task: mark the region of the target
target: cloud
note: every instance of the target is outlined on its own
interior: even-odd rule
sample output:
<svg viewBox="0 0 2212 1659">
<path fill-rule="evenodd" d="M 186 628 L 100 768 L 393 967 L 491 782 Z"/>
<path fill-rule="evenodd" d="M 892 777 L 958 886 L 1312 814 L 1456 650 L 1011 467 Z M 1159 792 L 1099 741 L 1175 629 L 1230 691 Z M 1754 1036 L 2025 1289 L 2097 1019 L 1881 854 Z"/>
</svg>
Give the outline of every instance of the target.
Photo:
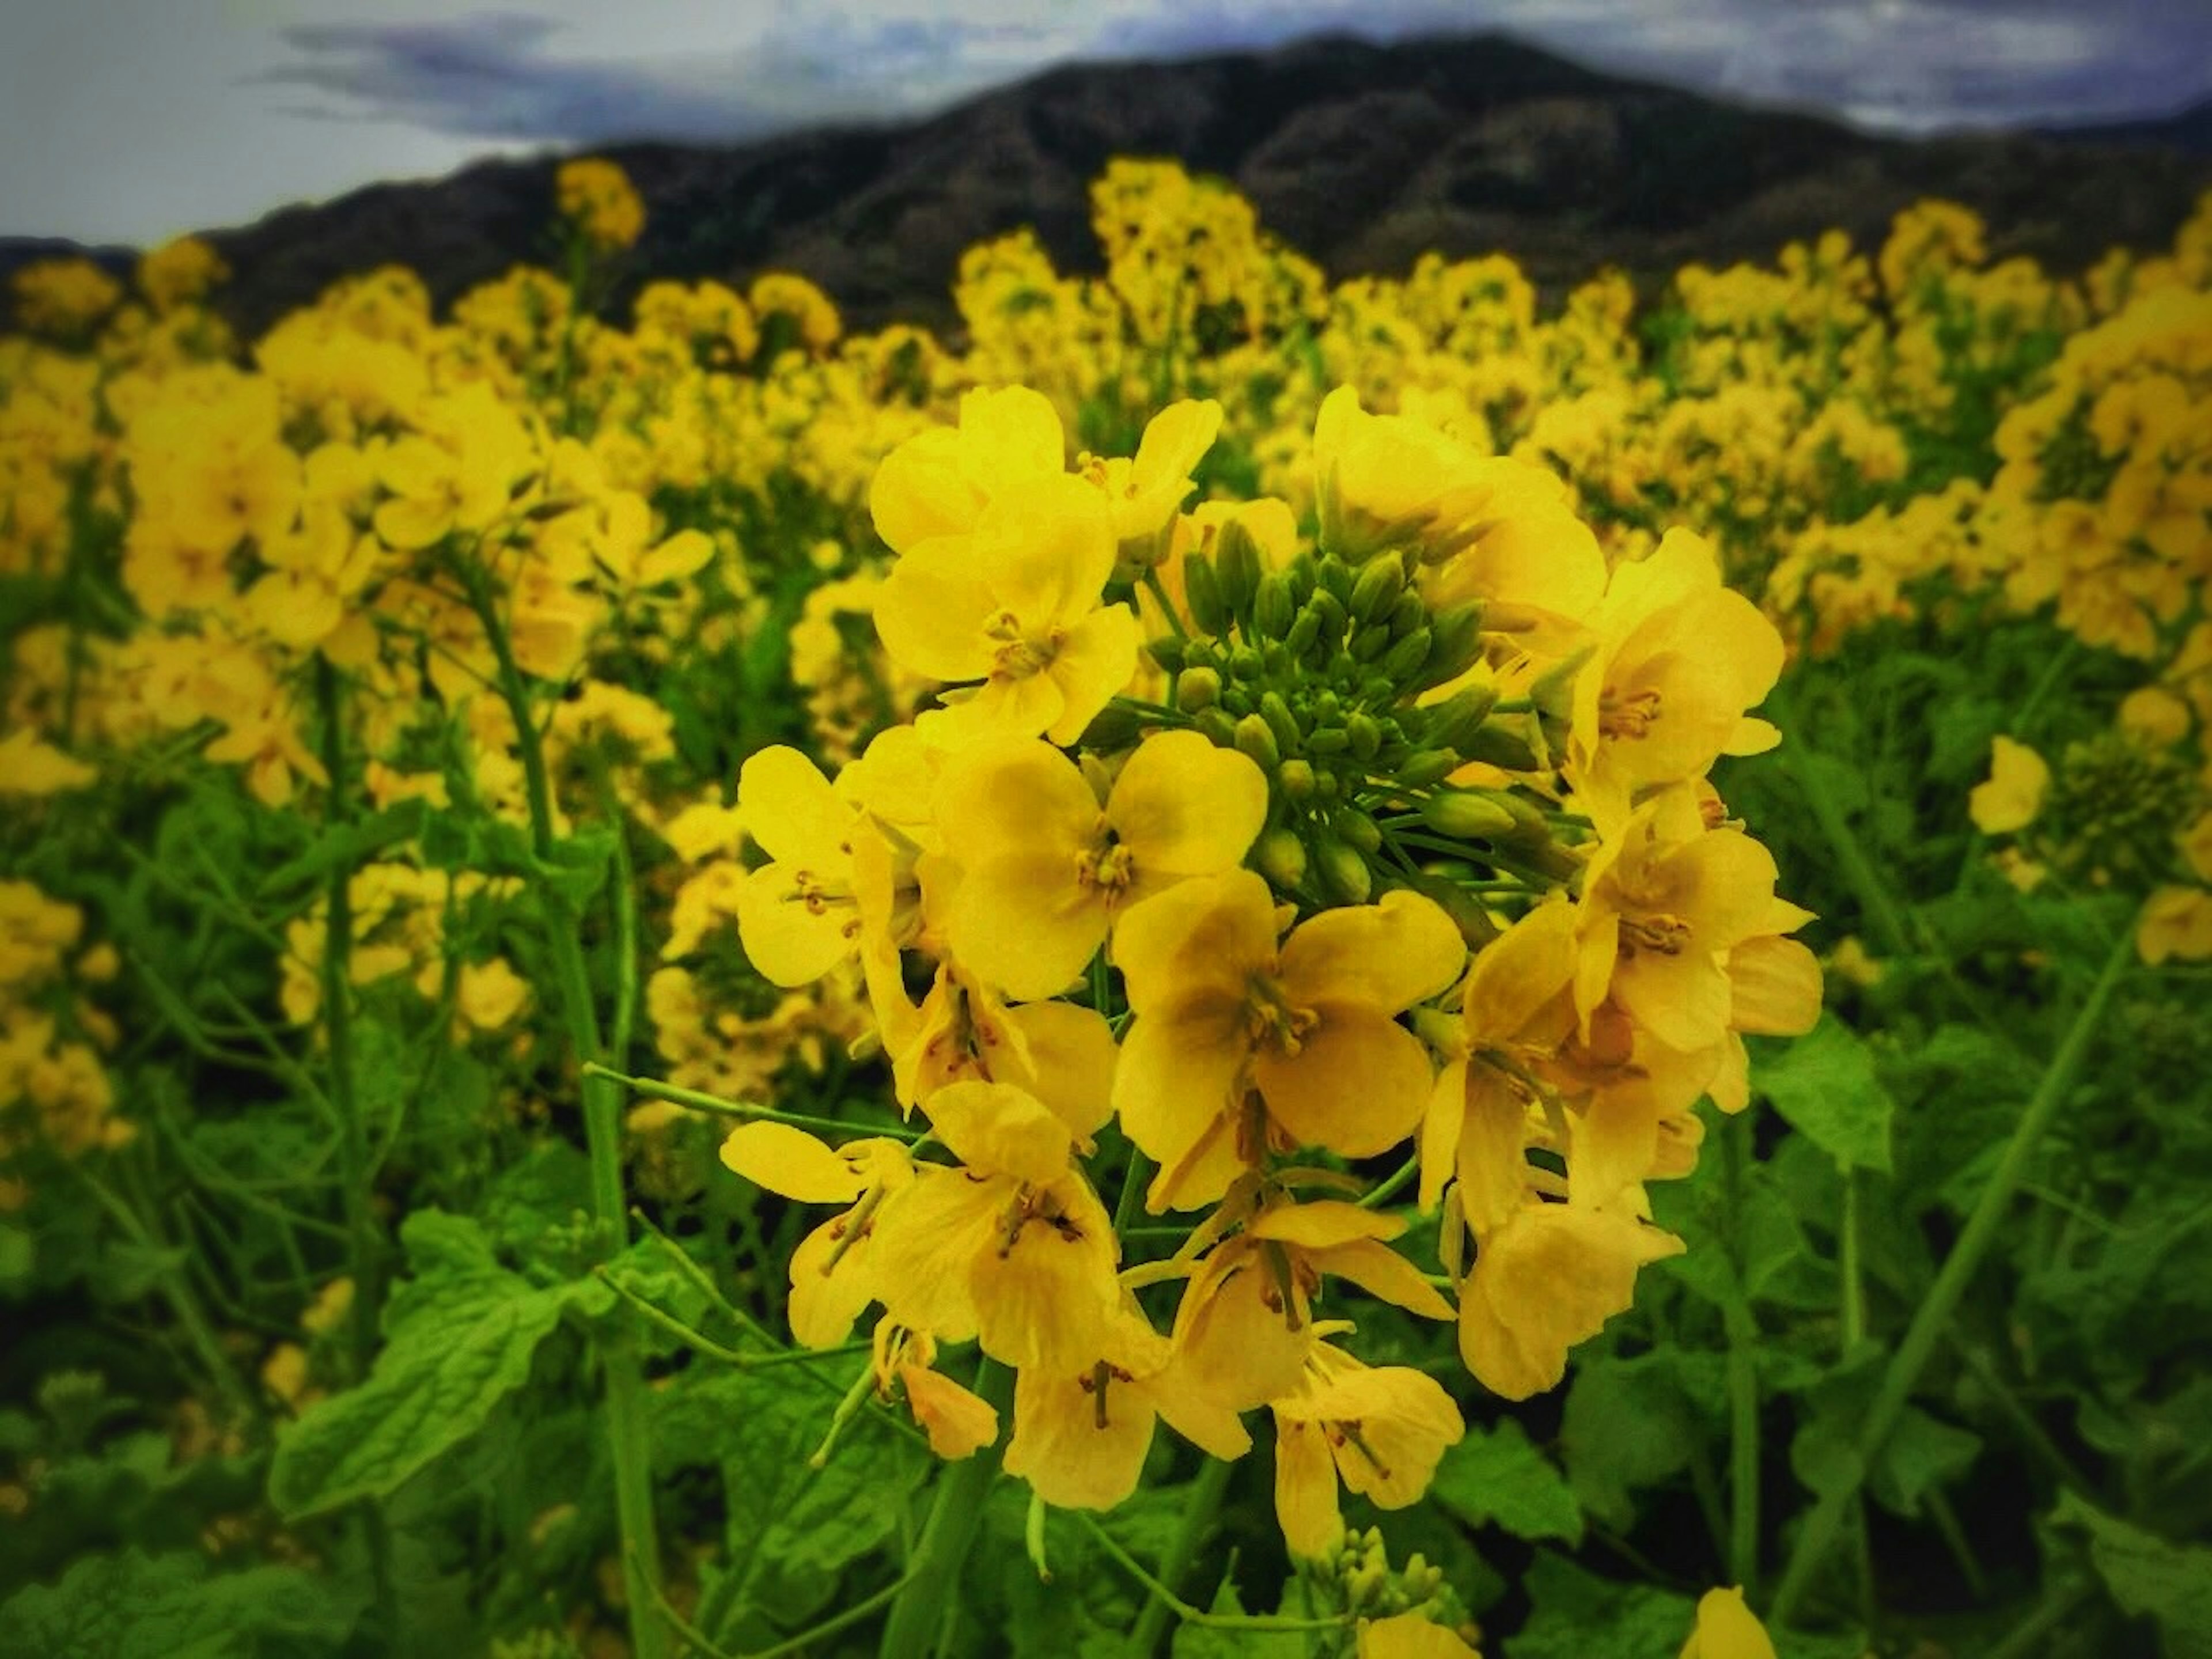
<svg viewBox="0 0 2212 1659">
<path fill-rule="evenodd" d="M 964 96 L 1068 58 L 1170 57 L 1270 46 L 1319 32 L 1346 33 L 1379 41 L 1474 27 L 1503 28 L 1600 67 L 1751 101 L 1809 107 L 1893 130 L 2057 122 L 2161 112 L 2205 94 L 2212 58 L 2212 5 L 2200 0 L 2106 0 L 2093 9 L 2068 0 L 1693 0 L 1661 6 L 1629 0 L 1091 0 L 1084 4 L 981 0 L 955 9 L 925 0 L 849 0 L 801 15 L 780 9 L 737 39 L 645 54 L 611 52 L 600 31 L 538 12 L 502 11 L 406 24 L 312 24 L 283 32 L 297 59 L 256 78 L 311 88 L 326 100 L 317 111 L 408 122 L 437 132 L 498 140 L 586 145 L 641 137 L 731 142 L 809 125 L 891 119 L 931 112 Z"/>
</svg>

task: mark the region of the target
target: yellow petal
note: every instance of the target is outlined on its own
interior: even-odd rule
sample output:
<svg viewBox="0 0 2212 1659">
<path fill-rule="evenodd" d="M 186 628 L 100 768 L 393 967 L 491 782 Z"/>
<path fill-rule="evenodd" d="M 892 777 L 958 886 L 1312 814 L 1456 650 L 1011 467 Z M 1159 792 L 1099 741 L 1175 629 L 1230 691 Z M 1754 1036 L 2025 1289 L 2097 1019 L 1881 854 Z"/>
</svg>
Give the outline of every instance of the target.
<svg viewBox="0 0 2212 1659">
<path fill-rule="evenodd" d="M 1105 816 L 1143 877 L 1205 875 L 1233 869 L 1242 862 L 1265 820 L 1268 793 L 1266 776 L 1249 757 L 1237 750 L 1219 748 L 1195 732 L 1170 732 L 1144 742 L 1126 764 L 1109 799 Z"/>
<path fill-rule="evenodd" d="M 1763 1626 L 1747 1607 L 1741 1588 L 1709 1589 L 1698 1601 L 1694 1631 L 1682 1650 L 1679 1659 L 1776 1659 L 1776 1649 Z"/>
<path fill-rule="evenodd" d="M 1328 1148 L 1348 1158 L 1373 1157 L 1404 1141 L 1420 1122 L 1432 1084 L 1427 1051 L 1416 1037 L 1382 1015 L 1363 1007 L 1341 1006 L 1328 1009 L 1293 1058 L 1264 1049 L 1255 1062 L 1253 1076 L 1272 1117 L 1303 1145 Z"/>
<path fill-rule="evenodd" d="M 1294 1556 L 1318 1559 L 1336 1542 L 1342 1531 L 1335 1468 L 1328 1447 L 1325 1429 L 1314 1423 L 1286 1420 L 1279 1413 L 1276 1419 L 1275 1508 L 1286 1545 Z"/>
<path fill-rule="evenodd" d="M 932 1449 L 939 1458 L 959 1461 L 996 1441 L 1000 1431 L 997 1409 L 971 1391 L 929 1367 L 905 1363 L 898 1370 L 914 1418 L 923 1429 Z"/>
<path fill-rule="evenodd" d="M 1117 1506 L 1134 1492 L 1154 1435 L 1155 1414 L 1142 1390 L 1108 1376 L 1103 1400 L 1100 1399 L 1095 1371 L 1032 1366 L 1022 1369 L 1016 1383 L 1013 1435 L 1004 1462 L 1007 1473 L 1025 1480 L 1045 1502 L 1056 1507 L 1105 1510 Z"/>
<path fill-rule="evenodd" d="M 763 1121 L 740 1125 L 724 1141 L 720 1156 L 726 1167 L 760 1186 L 801 1203 L 850 1203 L 860 1197 L 865 1181 L 842 1157 L 819 1139 L 788 1125 Z"/>
<path fill-rule="evenodd" d="M 2039 814 L 2052 777 L 2048 765 L 2036 750 L 2002 734 L 1993 738 L 1991 776 L 1970 792 L 1969 813 L 1977 828 L 1985 835 L 2011 834 L 2027 827 Z"/>
<path fill-rule="evenodd" d="M 1123 604 L 1095 609 L 1068 629 L 1046 675 L 1062 697 L 1062 708 L 1042 728 L 1046 736 L 1057 744 L 1072 745 L 1114 696 L 1123 692 L 1135 675 L 1141 629 L 1134 612 Z"/>
<path fill-rule="evenodd" d="M 1302 924 L 1283 945 L 1282 978 L 1285 991 L 1297 1006 L 1342 1003 L 1396 1013 L 1452 984 L 1465 961 L 1465 943 L 1447 914 L 1433 900 L 1407 890 L 1393 890 L 1379 903 L 1329 909 Z"/>
<path fill-rule="evenodd" d="M 1041 1185 L 1067 1175 L 1073 1140 L 1067 1125 L 1028 1092 L 1006 1084 L 970 1081 L 951 1084 L 930 1095 L 921 1104 L 940 1141 L 973 1170 Z"/>
</svg>

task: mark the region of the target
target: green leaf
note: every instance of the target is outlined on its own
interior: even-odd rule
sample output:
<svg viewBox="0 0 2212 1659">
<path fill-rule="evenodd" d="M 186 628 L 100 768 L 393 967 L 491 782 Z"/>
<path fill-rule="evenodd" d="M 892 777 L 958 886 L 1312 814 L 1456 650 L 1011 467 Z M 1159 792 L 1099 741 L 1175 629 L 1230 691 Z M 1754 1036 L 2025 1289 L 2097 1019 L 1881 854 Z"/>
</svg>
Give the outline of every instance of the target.
<svg viewBox="0 0 2212 1659">
<path fill-rule="evenodd" d="M 387 848 L 415 838 L 422 830 L 428 812 L 428 804 L 418 797 L 394 803 L 365 819 L 331 826 L 321 832 L 303 853 L 272 871 L 262 882 L 263 892 L 272 894 L 358 868 Z"/>
<path fill-rule="evenodd" d="M 1776 1050 L 1763 1046 L 1754 1057 L 1752 1075 L 1754 1086 L 1771 1099 L 1784 1120 L 1827 1152 L 1841 1169 L 1864 1168 L 1888 1174 L 1892 1167 L 1891 1127 L 1895 1104 L 1876 1073 L 1871 1052 L 1854 1031 L 1833 1016 L 1826 1013 L 1812 1031 Z"/>
<path fill-rule="evenodd" d="M 476 1222 L 432 1210 L 411 1215 L 401 1231 L 414 1276 L 396 1291 L 387 1310 L 388 1341 L 365 1383 L 320 1402 L 281 1436 L 270 1475 L 270 1500 L 289 1519 L 322 1513 L 358 1498 L 387 1496 L 442 1454 L 477 1433 L 498 1406 L 526 1380 L 535 1351 L 580 1291 L 568 1284 L 540 1290 L 499 1266 Z"/>
<path fill-rule="evenodd" d="M 2087 1534 L 2092 1561 L 2116 1602 L 2126 1613 L 2153 1618 L 2161 1629 L 2167 1659 L 2204 1659 L 2212 1654 L 2212 1547 L 2172 1543 L 2101 1511 L 2069 1492 L 2063 1494 L 2052 1519 L 2059 1525 L 2081 1528 Z"/>
<path fill-rule="evenodd" d="M 1540 1551 L 1522 1581 L 1534 1607 L 1526 1626 L 1504 1644 L 1504 1659 L 1676 1659 L 1693 1626 L 1695 1604 L 1689 1598 L 1652 1588 L 1620 1583 L 1588 1572 L 1556 1553 Z"/>
<path fill-rule="evenodd" d="M 769 1615 L 785 1632 L 812 1621 L 831 1606 L 843 1571 L 883 1547 L 930 1464 L 927 1454 L 871 1417 L 858 1418 L 840 1436 L 824 1468 L 813 1469 L 808 1459 L 823 1440 L 840 1398 L 858 1368 L 849 1358 L 748 1371 L 695 1366 L 655 1397 L 653 1430 L 657 1468 L 716 1466 L 721 1473 L 729 1555 L 738 1564 L 732 1602 L 714 1636 L 732 1639 L 747 1616 Z"/>
<path fill-rule="evenodd" d="M 0 1607 L 0 1652 L 56 1659 L 223 1659 L 257 1652 L 262 1638 L 289 1637 L 333 1651 L 351 1628 L 356 1610 L 325 1583 L 296 1569 L 270 1566 L 214 1577 L 204 1556 L 190 1552 L 151 1556 L 134 1551 L 79 1559 L 57 1585 L 28 1585 Z"/>
<path fill-rule="evenodd" d="M 1469 1527 L 1494 1524 L 1517 1537 L 1531 1540 L 1556 1539 L 1578 1545 L 1583 1534 L 1583 1514 L 1566 1477 L 1540 1453 L 1516 1419 L 1505 1419 L 1490 1429 L 1471 1428 L 1464 1438 L 1445 1453 L 1431 1488 L 1431 1497 Z"/>
<path fill-rule="evenodd" d="M 1687 1467 L 1694 1443 L 1708 1431 L 1662 1356 L 1652 1355 L 1626 1361 L 1600 1355 L 1577 1362 L 1566 1400 L 1559 1441 L 1575 1498 L 1582 1508 L 1616 1531 L 1627 1533 L 1635 1522 L 1634 1491 L 1662 1484 Z"/>
<path fill-rule="evenodd" d="M 1984 1441 L 1973 1432 L 1943 1422 L 1916 1407 L 1906 1406 L 1869 1474 L 1869 1490 L 1887 1508 L 1910 1517 L 1919 1515 L 1923 1497 L 1965 1475 L 1980 1452 Z"/>
</svg>

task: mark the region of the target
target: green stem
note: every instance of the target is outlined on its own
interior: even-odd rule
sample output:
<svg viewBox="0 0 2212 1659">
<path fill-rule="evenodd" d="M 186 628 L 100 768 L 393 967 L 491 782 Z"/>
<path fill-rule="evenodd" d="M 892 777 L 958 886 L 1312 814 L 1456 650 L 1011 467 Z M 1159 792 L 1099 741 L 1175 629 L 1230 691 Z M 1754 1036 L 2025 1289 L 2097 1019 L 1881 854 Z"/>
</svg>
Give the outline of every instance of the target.
<svg viewBox="0 0 2212 1659">
<path fill-rule="evenodd" d="M 877 1125 L 790 1112 L 747 1103 L 735 1102 L 694 1090 L 630 1075 L 595 1061 L 582 1067 L 586 1079 L 606 1080 L 635 1093 L 715 1115 L 783 1123 L 798 1127 L 837 1134 L 885 1137 L 915 1143 L 927 1138 L 927 1131 L 911 1130 L 895 1125 Z"/>
<path fill-rule="evenodd" d="M 1353 1619 L 1351 1613 L 1315 1617 L 1213 1613 L 1182 1600 L 1137 1561 L 1092 1515 L 1079 1510 L 1074 1516 L 1109 1557 L 1182 1622 L 1202 1627 L 1259 1632 L 1301 1632 L 1345 1628 Z"/>
<path fill-rule="evenodd" d="M 244 1424 L 257 1415 L 257 1404 L 224 1351 L 213 1325 L 179 1266 L 163 1265 L 154 1278 L 191 1346 L 227 1407 L 233 1422 Z M 81 1181 L 93 1197 L 149 1261 L 167 1262 L 169 1256 L 161 1240 L 131 1206 L 79 1160 L 65 1165 Z"/>
<path fill-rule="evenodd" d="M 1157 1583 L 1171 1595 L 1177 1595 L 1216 1517 L 1234 1469 L 1233 1463 L 1209 1456 L 1196 1481 L 1183 1499 L 1182 1524 L 1161 1559 Z M 1175 1609 L 1169 1601 L 1156 1596 L 1148 1601 L 1131 1637 L 1128 1650 L 1129 1659 L 1152 1659 Z"/>
<path fill-rule="evenodd" d="M 350 896 L 351 868 L 341 864 L 327 878 L 320 989 L 331 1102 L 336 1119 L 342 1204 L 354 1291 L 348 1320 L 355 1378 L 366 1376 L 374 1357 L 380 1310 L 384 1253 L 368 1192 L 368 1142 L 356 1085 L 349 964 L 353 926 Z M 327 777 L 325 817 L 330 825 L 343 825 L 352 816 L 346 783 L 343 690 L 328 657 L 317 654 L 314 688 L 321 717 L 321 758 Z"/>
<path fill-rule="evenodd" d="M 667 1659 L 667 1631 L 653 1612 L 661 1599 L 647 1412 L 635 1322 L 626 1311 L 605 1321 L 599 1332 L 606 1421 L 627 1587 L 627 1607 L 634 1659 Z M 629 1243 L 629 1212 L 624 1195 L 620 1124 L 622 1091 L 605 1069 L 601 1030 L 581 939 L 581 918 L 550 886 L 541 889 L 544 942 L 551 961 L 558 1006 L 570 1050 L 582 1070 L 580 1087 L 600 1261 L 611 1259 Z M 471 605 L 494 653 L 499 692 L 512 717 L 524 772 L 533 853 L 541 862 L 550 862 L 556 842 L 550 787 L 540 732 L 532 720 L 528 690 L 481 566 L 471 562 L 462 568 Z M 622 976 L 635 978 L 634 961 L 621 969 Z"/>
<path fill-rule="evenodd" d="M 892 1604 L 879 1646 L 879 1659 L 929 1659 L 939 1650 L 945 1622 L 957 1604 L 959 1577 L 981 1525 L 985 1498 L 1000 1470 L 1000 1451 L 994 1445 L 948 1466 L 939 1475 L 935 1494 L 902 1589 Z M 1005 1414 L 1012 1397 L 1012 1371 L 985 1358 L 979 1366 L 974 1391 Z"/>
<path fill-rule="evenodd" d="M 2090 1592 L 2085 1584 L 2077 1583 L 2064 1591 L 2050 1595 L 2028 1617 L 1995 1647 L 1988 1650 L 1985 1659 L 2032 1659 L 2051 1651 L 2048 1639 L 2087 1598 Z"/>
<path fill-rule="evenodd" d="M 1912 1319 L 1903 1340 L 1889 1363 L 1858 1437 L 1856 1476 L 1824 1493 L 1801 1532 L 1774 1602 L 1770 1624 L 1785 1629 L 1831 1549 L 1867 1473 L 1881 1450 L 2007 1215 L 2008 1209 L 2053 1119 L 2071 1093 L 2103 1022 L 2104 1012 L 2135 955 L 2133 926 L 2124 930 L 2047 1068 L 1957 1241 Z"/>
<path fill-rule="evenodd" d="M 1744 1166 L 1751 1154 L 1749 1115 L 1741 1115 L 1728 1122 L 1723 1145 L 1732 1228 L 1731 1243 L 1735 1267 L 1736 1289 L 1724 1312 L 1728 1344 L 1727 1377 L 1730 1409 L 1730 1489 L 1729 1574 L 1747 1596 L 1755 1595 L 1759 1568 L 1760 1472 L 1761 1452 L 1757 1351 L 1759 1340 L 1756 1320 L 1750 1306 L 1741 1224 L 1746 1212 L 1743 1194 Z"/>
</svg>

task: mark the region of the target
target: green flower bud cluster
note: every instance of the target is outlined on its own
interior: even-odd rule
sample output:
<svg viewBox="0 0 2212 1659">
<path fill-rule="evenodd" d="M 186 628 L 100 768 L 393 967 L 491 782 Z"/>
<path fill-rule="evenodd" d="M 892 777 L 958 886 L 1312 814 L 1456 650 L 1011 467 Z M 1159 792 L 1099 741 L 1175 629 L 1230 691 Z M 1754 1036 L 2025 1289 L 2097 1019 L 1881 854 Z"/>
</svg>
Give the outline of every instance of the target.
<svg viewBox="0 0 2212 1659">
<path fill-rule="evenodd" d="M 1460 1627 L 1469 1622 L 1464 1604 L 1446 1583 L 1442 1567 L 1429 1565 L 1419 1552 L 1410 1556 L 1401 1569 L 1391 1569 L 1386 1545 L 1379 1528 L 1370 1527 L 1363 1532 L 1349 1529 L 1314 1565 L 1315 1588 L 1337 1602 L 1340 1610 L 1358 1618 L 1378 1619 L 1418 1611 L 1447 1627 Z"/>
<path fill-rule="evenodd" d="M 2176 836 L 2203 808 L 2203 794 L 2192 769 L 2179 755 L 2125 732 L 2113 731 L 2069 746 L 2061 758 L 2048 804 L 2034 827 L 2036 851 L 2064 872 L 2100 886 L 2116 881 L 2136 886 L 2168 879 L 2177 861 Z"/>
<path fill-rule="evenodd" d="M 1356 568 L 1335 556 L 1303 554 L 1282 570 L 1265 570 L 1252 538 L 1232 520 L 1219 531 L 1211 550 L 1188 554 L 1182 570 L 1193 633 L 1152 641 L 1151 654 L 1174 676 L 1174 706 L 1214 743 L 1247 754 L 1271 780 L 1270 823 L 1256 847 L 1253 863 L 1280 892 L 1328 902 L 1364 903 L 1388 885 L 1430 885 L 1408 878 L 1404 857 L 1392 857 L 1377 814 L 1419 814 L 1423 834 L 1467 844 L 1469 858 L 1510 847 L 1518 863 L 1556 865 L 1548 823 L 1529 802 L 1505 790 L 1449 790 L 1444 781 L 1471 761 L 1527 773 L 1542 770 L 1547 742 L 1533 710 L 1498 713 L 1491 687 L 1474 684 L 1435 703 L 1419 699 L 1465 674 L 1482 656 L 1483 606 L 1474 601 L 1431 611 L 1402 556 L 1380 555 Z M 1462 930 L 1487 927 L 1471 915 Z"/>
</svg>

